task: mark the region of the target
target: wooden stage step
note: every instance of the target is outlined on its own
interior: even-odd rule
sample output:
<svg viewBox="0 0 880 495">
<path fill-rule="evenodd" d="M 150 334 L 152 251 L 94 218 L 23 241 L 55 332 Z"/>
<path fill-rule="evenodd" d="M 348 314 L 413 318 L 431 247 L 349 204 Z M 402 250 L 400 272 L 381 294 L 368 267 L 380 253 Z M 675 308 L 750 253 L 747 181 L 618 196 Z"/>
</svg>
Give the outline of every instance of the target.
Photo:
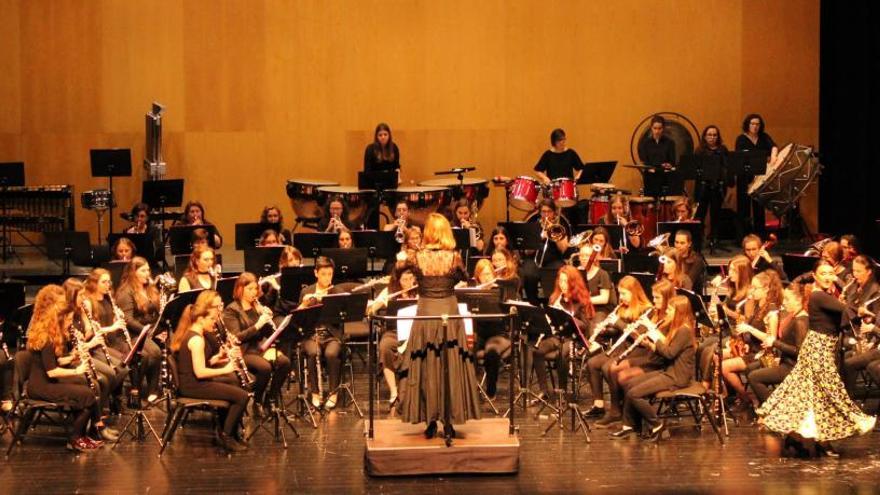
<svg viewBox="0 0 880 495">
<path fill-rule="evenodd" d="M 470 420 L 465 425 L 456 425 L 457 437 L 449 448 L 441 436 L 427 441 L 424 437 L 425 424 L 406 424 L 398 419 L 381 419 L 374 422 L 374 439 L 366 438 L 365 465 L 367 473 L 373 476 L 400 476 L 434 474 L 489 473 L 495 474 L 514 473 L 518 472 L 520 443 L 516 435 L 509 435 L 509 422 L 501 417 L 492 419 Z"/>
</svg>

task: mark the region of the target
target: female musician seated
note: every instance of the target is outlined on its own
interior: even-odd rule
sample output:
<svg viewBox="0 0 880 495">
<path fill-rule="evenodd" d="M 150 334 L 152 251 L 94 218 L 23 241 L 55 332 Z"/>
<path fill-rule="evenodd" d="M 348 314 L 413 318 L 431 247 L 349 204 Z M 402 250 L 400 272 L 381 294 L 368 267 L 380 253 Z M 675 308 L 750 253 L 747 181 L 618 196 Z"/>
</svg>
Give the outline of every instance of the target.
<svg viewBox="0 0 880 495">
<path fill-rule="evenodd" d="M 289 229 L 286 229 L 283 224 L 283 217 L 280 208 L 274 205 L 266 206 L 261 213 L 260 218 L 260 223 L 277 224 L 279 228 L 277 234 L 281 244 L 292 245 L 292 235 Z"/>
<path fill-rule="evenodd" d="M 397 324 L 393 321 L 387 321 L 378 343 L 378 358 L 385 381 L 389 389 L 389 407 L 394 411 L 398 402 L 398 389 L 396 379 L 396 372 L 400 365 L 400 356 L 398 348 Z M 389 302 L 393 299 L 417 299 L 418 295 L 414 270 L 412 264 L 402 263 L 395 266 L 392 272 L 389 283 L 368 306 L 368 314 L 376 314 L 381 310 L 388 307 Z"/>
<path fill-rule="evenodd" d="M 258 242 L 258 247 L 277 247 L 283 245 L 280 238 L 279 234 L 275 230 L 271 229 L 265 229 L 262 233 Z"/>
<path fill-rule="evenodd" d="M 191 201 L 186 204 L 182 218 L 178 221 L 177 225 L 182 225 L 186 226 L 191 225 L 214 225 L 206 219 L 205 209 L 201 202 L 197 201 Z M 214 245 L 217 249 L 222 248 L 222 238 L 215 224 Z"/>
<path fill-rule="evenodd" d="M 173 335 L 171 349 L 176 357 L 180 394 L 187 397 L 227 401 L 231 405 L 221 420 L 222 430 L 218 435 L 220 445 L 229 452 L 236 452 L 246 450 L 247 446 L 235 439 L 235 433 L 246 409 L 249 398 L 248 393 L 239 386 L 235 385 L 230 377 L 234 372 L 234 366 L 231 360 L 234 356 L 227 355 L 225 350 L 215 347 L 216 340 L 207 336 L 215 333 L 215 326 L 219 318 L 223 304 L 220 295 L 210 289 L 199 294 L 194 304 L 187 306 Z"/>
<path fill-rule="evenodd" d="M 319 408 L 323 405 L 327 409 L 333 409 L 337 405 L 343 346 L 342 342 L 343 330 L 337 324 L 326 327 L 316 327 L 314 336 L 305 340 L 300 344 L 307 357 L 309 384 L 311 395 L 311 402 L 314 407 Z M 335 265 L 332 259 L 325 257 L 318 257 L 316 261 L 314 271 L 317 282 L 303 289 L 300 296 L 300 308 L 305 308 L 321 302 L 325 295 L 337 293 L 332 283 Z M 322 355 L 326 359 L 330 393 L 324 402 L 321 385 L 323 378 L 319 375 L 318 362 Z"/>
<path fill-rule="evenodd" d="M 520 281 L 517 268 L 518 264 L 517 258 L 513 252 L 505 248 L 499 248 L 492 254 L 490 258 L 494 276 L 496 281 L 501 280 L 505 281 L 501 286 L 501 294 L 502 300 L 520 300 Z"/>
<path fill-rule="evenodd" d="M 617 259 L 617 256 L 611 244 L 611 238 L 610 234 L 606 228 L 599 226 L 594 229 L 590 239 L 592 244 L 600 246 L 599 259 Z"/>
<path fill-rule="evenodd" d="M 738 374 L 746 371 L 755 358 L 757 353 L 757 347 L 754 343 L 756 339 L 751 339 L 747 334 L 747 326 L 769 335 L 778 335 L 779 320 L 778 315 L 778 308 L 781 301 L 781 283 L 773 283 L 773 278 L 765 271 L 752 277 L 749 296 L 744 305 L 744 311 L 736 316 L 737 326 L 735 334 L 730 340 L 729 348 L 725 350 L 721 370 L 726 383 L 737 393 L 738 403 L 735 409 L 746 410 L 757 403 L 757 399 L 749 395 Z"/>
<path fill-rule="evenodd" d="M 133 224 L 123 232 L 131 234 L 144 234 L 151 230 L 149 222 L 149 206 L 144 203 L 137 203 L 132 208 L 130 214 L 130 220 Z"/>
<path fill-rule="evenodd" d="M 178 292 L 184 292 L 197 289 L 215 289 L 216 282 L 220 275 L 220 266 L 215 264 L 215 256 L 214 252 L 210 247 L 204 246 L 199 246 L 191 253 L 188 268 L 184 273 L 178 284 Z"/>
<path fill-rule="evenodd" d="M 394 211 L 394 220 L 385 224 L 383 228 L 384 231 L 389 231 L 401 229 L 405 230 L 413 226 L 409 218 L 409 210 L 408 203 L 404 200 L 400 200 L 395 204 Z"/>
<path fill-rule="evenodd" d="M 629 204 L 627 197 L 621 194 L 616 194 L 610 199 L 609 209 L 604 216 L 600 218 L 600 223 L 607 225 L 623 225 L 626 231 L 625 227 L 631 220 Z M 642 244 L 642 236 L 630 235 L 625 232 L 626 236 L 627 246 L 621 246 L 621 252 L 625 252 L 632 249 L 639 249 Z"/>
<path fill-rule="evenodd" d="M 590 295 L 590 299 L 595 311 L 594 322 L 603 321 L 618 303 L 614 285 L 608 272 L 601 268 L 600 259 L 602 248 L 599 244 L 584 243 L 578 252 L 579 269 L 583 272 Z"/>
<path fill-rule="evenodd" d="M 116 262 L 129 262 L 136 253 L 136 247 L 132 241 L 125 237 L 119 237 L 110 249 L 111 261 Z"/>
<path fill-rule="evenodd" d="M 562 218 L 557 209 L 555 202 L 551 199 L 545 198 L 539 204 L 539 215 L 533 218 L 540 222 L 542 227 L 541 239 L 542 243 L 535 254 L 534 259 L 530 258 L 524 259 L 521 269 L 521 274 L 527 299 L 533 305 L 539 305 L 538 288 L 540 280 L 540 268 L 550 268 L 557 269 L 563 265 L 565 260 L 565 255 L 569 247 L 567 233 L 554 239 L 548 237 L 548 231 L 556 225 L 562 225 Z"/>
<path fill-rule="evenodd" d="M 835 274 L 841 282 L 851 277 L 851 273 L 844 262 L 844 252 L 839 243 L 835 241 L 830 241 L 823 246 L 820 255 L 821 259 L 829 263 L 834 269 Z"/>
<path fill-rule="evenodd" d="M 691 280 L 694 292 L 701 293 L 703 288 L 706 271 L 706 263 L 702 255 L 693 249 L 692 237 L 690 231 L 684 229 L 676 231 L 673 241 L 673 246 L 678 255 L 678 260 L 682 266 L 682 269 Z"/>
<path fill-rule="evenodd" d="M 635 322 L 652 307 L 639 281 L 628 274 L 618 282 L 618 306 L 606 319 L 594 326 L 592 339 L 599 340 L 595 333 L 600 332 L 603 340 L 609 340 L 613 342 L 623 331 L 627 326 Z M 620 421 L 622 414 L 620 404 L 612 401 L 609 408 L 605 407 L 604 399 L 603 380 L 610 376 L 610 369 L 608 373 L 602 370 L 609 368 L 611 359 L 616 359 L 616 354 L 610 357 L 604 352 L 599 352 L 588 360 L 588 375 L 592 391 L 593 407 L 585 413 L 589 417 L 603 416 L 600 420 L 595 423 L 597 427 L 606 427 L 611 424 Z"/>
<path fill-rule="evenodd" d="M 254 374 L 256 381 L 254 389 L 254 408 L 260 416 L 260 406 L 265 405 L 277 397 L 290 371 L 291 361 L 282 353 L 273 347 L 262 352 L 260 345 L 263 339 L 271 335 L 274 326 L 272 322 L 273 316 L 272 310 L 259 303 L 260 290 L 256 278 L 252 273 L 244 272 L 237 278 L 233 291 L 233 302 L 224 309 L 222 316 L 222 322 L 226 332 L 225 339 L 231 339 L 240 346 L 249 371 Z M 271 379 L 272 388 L 266 392 Z"/>
<path fill-rule="evenodd" d="M 280 277 L 275 277 L 271 276 L 265 278 L 261 287 L 262 295 L 260 300 L 263 305 L 272 309 L 274 313 L 281 315 L 289 314 L 293 310 L 300 304 L 298 300 L 287 300 L 281 297 L 281 292 Z M 285 246 L 282 250 L 279 259 L 279 274 L 284 268 L 297 267 L 301 267 L 303 260 L 302 255 L 299 250 L 292 246 Z"/>
<path fill-rule="evenodd" d="M 648 428 L 647 440 L 659 441 L 665 428 L 665 423 L 657 419 L 656 406 L 650 403 L 650 397 L 659 392 L 688 386 L 694 378 L 695 372 L 694 358 L 696 346 L 695 332 L 696 322 L 689 300 L 684 295 L 672 297 L 667 307 L 668 332 L 665 336 L 658 330 L 650 331 L 647 338 L 654 341 L 647 344 L 652 350 L 666 361 L 665 369 L 653 371 L 637 376 L 629 381 L 625 396 L 623 425 L 620 430 L 611 434 L 612 438 L 624 438 L 638 431 L 644 421 Z"/>
<path fill-rule="evenodd" d="M 471 247 L 478 252 L 482 252 L 485 247 L 483 236 L 483 229 L 481 225 L 472 218 L 472 208 L 470 203 L 467 198 L 461 198 L 452 206 L 453 218 L 452 228 L 471 229 L 475 230 L 476 243 Z"/>
<path fill-rule="evenodd" d="M 151 274 L 148 262 L 143 258 L 136 256 L 126 268 L 123 273 L 120 285 L 116 293 L 116 297 L 119 307 L 124 314 L 127 330 L 135 342 L 147 326 L 154 327 L 158 321 L 160 308 L 160 295 L 150 276 Z M 135 386 L 148 398 L 148 402 L 154 401 L 158 396 L 158 385 L 161 361 L 161 350 L 152 338 L 147 338 L 144 342 L 140 355 L 140 372 L 138 376 L 138 382 Z M 142 387 L 145 379 L 146 387 Z"/>
<path fill-rule="evenodd" d="M 649 350 L 643 334 L 639 334 L 642 339 L 641 344 L 627 353 L 628 349 L 624 348 L 622 352 L 626 354 L 625 359 L 618 361 L 625 354 L 617 353 L 618 358 L 608 362 L 603 368 L 603 375 L 608 383 L 611 400 L 613 404 L 622 405 L 624 399 L 623 390 L 632 379 L 647 372 L 664 368 L 666 363 L 661 357 Z M 651 324 L 658 329 L 665 332 L 668 326 L 667 310 L 670 302 L 675 295 L 675 287 L 667 280 L 662 280 L 652 285 L 652 293 L 653 311 L 650 317 Z M 650 331 L 650 326 L 642 327 L 644 331 Z M 634 345 L 627 342 L 624 346 Z"/>
<path fill-rule="evenodd" d="M 840 247 L 843 253 L 843 262 L 847 269 L 851 271 L 852 267 L 852 263 L 855 257 L 861 254 L 860 242 L 856 236 L 852 234 L 846 234 L 841 236 L 839 241 Z"/>
<path fill-rule="evenodd" d="M 775 242 L 775 234 L 770 234 L 770 240 L 762 244 L 761 238 L 754 234 L 749 234 L 743 238 L 742 242 L 743 254 L 749 259 L 752 269 L 757 273 L 768 269 L 772 269 L 778 272 L 781 278 L 785 278 L 784 272 L 775 260 L 769 255 L 768 250 Z"/>
<path fill-rule="evenodd" d="M 345 249 L 351 249 L 354 247 L 353 242 L 353 238 L 351 232 L 347 230 L 339 231 L 338 244 L 338 248 Z"/>
<path fill-rule="evenodd" d="M 489 238 L 489 242 L 485 244 L 485 248 L 483 254 L 486 256 L 491 256 L 497 248 L 505 248 L 511 251 L 513 248 L 510 242 L 510 236 L 507 230 L 503 226 L 499 225 L 493 229 Z"/>
<path fill-rule="evenodd" d="M 805 298 L 801 285 L 793 284 L 783 290 L 783 305 L 785 309 L 785 314 L 781 319 L 779 326 L 780 334 L 764 333 L 753 333 L 752 335 L 761 341 L 762 351 L 771 359 L 762 359 L 754 362 L 761 367 L 754 367 L 748 374 L 748 383 L 756 399 L 753 404 L 756 408 L 770 396 L 769 385 L 779 385 L 791 371 L 796 363 L 799 350 L 809 327 L 809 321 L 805 306 Z M 747 324 L 741 324 L 744 330 Z"/>
<path fill-rule="evenodd" d="M 86 382 L 85 376 L 89 365 L 85 362 L 78 363 L 75 368 L 61 367 L 72 363 L 73 359 L 67 356 L 67 345 L 70 339 L 69 332 L 73 314 L 66 302 L 64 289 L 57 285 L 46 285 L 36 295 L 32 320 L 27 332 L 27 348 L 31 353 L 31 364 L 27 386 L 27 393 L 31 399 L 70 403 L 73 410 L 73 421 L 67 445 L 68 449 L 78 451 L 92 450 L 102 446 L 103 442 L 91 439 L 87 434 L 90 420 L 95 425 L 100 424 L 100 407 L 95 393 Z"/>
<path fill-rule="evenodd" d="M 549 306 L 561 309 L 573 317 L 581 333 L 586 336 L 590 333 L 590 326 L 589 321 L 594 317 L 594 311 L 583 279 L 576 269 L 568 264 L 559 268 L 553 291 L 549 298 Z M 540 339 L 534 352 L 534 359 L 533 364 L 540 388 L 542 397 L 554 397 L 555 395 L 549 387 L 545 356 L 556 351 L 557 375 L 559 389 L 565 391 L 567 386 L 569 373 L 568 364 L 570 356 L 572 342 L 564 337 L 550 335 Z"/>
<path fill-rule="evenodd" d="M 858 329 L 856 337 L 857 344 L 846 355 L 842 369 L 843 378 L 848 392 L 852 395 L 855 390 L 859 372 L 867 367 L 873 362 L 880 359 L 880 349 L 875 345 L 870 345 L 877 337 L 877 315 L 880 311 L 880 284 L 875 280 L 873 265 L 870 259 L 863 255 L 857 255 L 851 264 L 853 280 L 845 286 L 846 290 L 841 294 L 846 303 L 855 314 L 850 317 L 858 317 L 858 322 L 850 320 Z"/>
<path fill-rule="evenodd" d="M 723 318 L 734 322 L 738 315 L 736 308 L 741 306 L 748 297 L 751 289 L 751 280 L 754 274 L 750 260 L 745 255 L 736 255 L 728 263 L 726 279 L 719 275 L 714 278 L 710 283 L 713 295 L 712 299 L 718 299 L 717 293 L 723 283 L 728 295 L 722 306 L 722 314 L 718 314 L 718 306 L 710 301 L 708 310 L 711 317 L 716 320 Z M 705 337 L 698 347 L 697 354 L 700 370 L 700 380 L 707 389 L 712 386 L 711 379 L 718 363 L 717 353 L 719 341 L 717 335 L 710 335 Z"/>
<path fill-rule="evenodd" d="M 104 333 L 101 333 L 100 324 L 94 323 L 86 314 L 84 301 L 86 299 L 83 282 L 74 278 L 68 278 L 63 284 L 66 300 L 73 313 L 73 325 L 82 330 L 83 338 L 83 347 L 91 353 L 93 365 L 97 373 L 100 385 L 99 408 L 102 415 L 110 415 L 110 400 L 112 395 L 121 393 L 123 382 L 128 372 L 127 368 L 121 365 L 121 354 L 116 350 L 107 346 L 105 342 Z"/>
<path fill-rule="evenodd" d="M 340 232 L 344 230 L 352 230 L 352 226 L 348 223 L 348 209 L 342 197 L 338 196 L 333 196 L 328 201 L 325 210 L 325 214 L 318 223 L 318 232 Z"/>
<path fill-rule="evenodd" d="M 688 197 L 684 196 L 675 201 L 672 206 L 673 217 L 672 221 L 679 222 L 693 222 L 693 206 Z"/>
<path fill-rule="evenodd" d="M 691 279 L 683 270 L 683 264 L 680 260 L 680 256 L 675 248 L 668 248 L 660 258 L 660 266 L 658 270 L 658 280 L 667 280 L 671 282 L 674 287 L 691 290 L 693 285 Z"/>
</svg>

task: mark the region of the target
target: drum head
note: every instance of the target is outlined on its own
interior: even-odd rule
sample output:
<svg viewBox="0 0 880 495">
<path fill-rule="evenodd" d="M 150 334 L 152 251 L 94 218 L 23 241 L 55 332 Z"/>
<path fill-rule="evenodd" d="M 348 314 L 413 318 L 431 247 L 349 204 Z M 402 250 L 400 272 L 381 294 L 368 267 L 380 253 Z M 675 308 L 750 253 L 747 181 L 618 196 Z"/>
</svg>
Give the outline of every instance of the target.
<svg viewBox="0 0 880 495">
<path fill-rule="evenodd" d="M 590 190 L 594 192 L 603 192 L 616 191 L 617 189 L 615 185 L 610 183 L 594 183 L 590 185 Z"/>
<path fill-rule="evenodd" d="M 419 186 L 428 187 L 452 187 L 459 186 L 460 182 L 454 178 L 443 178 L 439 179 L 433 179 L 421 181 L 419 182 Z M 464 178 L 461 184 L 464 186 L 475 186 L 487 184 L 488 180 L 480 178 Z"/>
<path fill-rule="evenodd" d="M 638 204 L 653 203 L 654 199 L 650 197 L 644 196 L 632 196 L 628 198 L 628 200 L 630 204 Z"/>
<path fill-rule="evenodd" d="M 323 209 L 320 203 L 320 195 L 319 188 L 329 186 L 338 186 L 339 182 L 305 179 L 288 179 L 286 187 L 286 192 L 291 201 L 292 206 L 295 213 L 298 218 L 320 218 L 323 214 Z"/>
</svg>

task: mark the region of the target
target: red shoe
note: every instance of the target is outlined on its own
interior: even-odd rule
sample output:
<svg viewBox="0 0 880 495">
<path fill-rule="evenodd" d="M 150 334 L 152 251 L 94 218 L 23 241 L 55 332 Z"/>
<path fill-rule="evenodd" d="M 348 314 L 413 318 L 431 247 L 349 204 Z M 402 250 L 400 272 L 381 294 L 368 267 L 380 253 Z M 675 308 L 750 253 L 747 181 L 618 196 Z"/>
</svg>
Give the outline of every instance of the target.
<svg viewBox="0 0 880 495">
<path fill-rule="evenodd" d="M 91 438 L 87 436 L 82 438 L 86 439 L 84 440 L 90 444 L 92 449 L 97 449 L 103 446 L 104 442 L 100 440 L 96 440 Z"/>
</svg>

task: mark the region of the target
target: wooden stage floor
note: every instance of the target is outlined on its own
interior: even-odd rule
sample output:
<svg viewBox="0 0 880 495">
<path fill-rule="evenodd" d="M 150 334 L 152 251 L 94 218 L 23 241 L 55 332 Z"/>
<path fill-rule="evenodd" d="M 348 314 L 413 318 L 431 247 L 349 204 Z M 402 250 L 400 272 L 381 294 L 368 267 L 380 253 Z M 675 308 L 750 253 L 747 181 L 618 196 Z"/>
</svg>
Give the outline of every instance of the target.
<svg viewBox="0 0 880 495">
<path fill-rule="evenodd" d="M 701 435 L 692 427 L 673 429 L 671 438 L 655 445 L 636 439 L 610 440 L 606 430 L 593 429 L 592 444 L 586 444 L 582 436 L 554 430 L 544 438 L 540 435 L 549 420 L 519 415 L 520 473 L 513 475 L 420 476 L 396 478 L 367 476 L 364 464 L 364 424 L 351 409 L 329 413 L 315 429 L 300 421 L 295 422 L 302 436 L 297 439 L 288 434 L 289 448 L 285 452 L 265 431 L 252 438 L 250 451 L 227 458 L 212 445 L 208 419 L 197 416 L 181 430 L 162 458 L 157 458 L 158 447 L 154 441 L 138 444 L 127 441 L 114 450 L 105 447 L 99 451 L 76 456 L 65 451 L 61 442 L 29 439 L 6 460 L 0 459 L 0 494 L 59 493 L 334 493 L 440 494 L 589 493 L 802 493 L 877 492 L 880 478 L 880 432 L 841 443 L 842 458 L 804 460 L 778 457 L 767 449 L 765 437 L 753 427 L 732 427 L 727 444 L 722 449 L 707 424 Z M 365 373 L 356 371 L 358 397 L 366 392 Z M 160 428 L 165 414 L 155 411 L 149 415 Z M 9 434 L 0 438 L 0 449 L 8 446 Z"/>
</svg>

